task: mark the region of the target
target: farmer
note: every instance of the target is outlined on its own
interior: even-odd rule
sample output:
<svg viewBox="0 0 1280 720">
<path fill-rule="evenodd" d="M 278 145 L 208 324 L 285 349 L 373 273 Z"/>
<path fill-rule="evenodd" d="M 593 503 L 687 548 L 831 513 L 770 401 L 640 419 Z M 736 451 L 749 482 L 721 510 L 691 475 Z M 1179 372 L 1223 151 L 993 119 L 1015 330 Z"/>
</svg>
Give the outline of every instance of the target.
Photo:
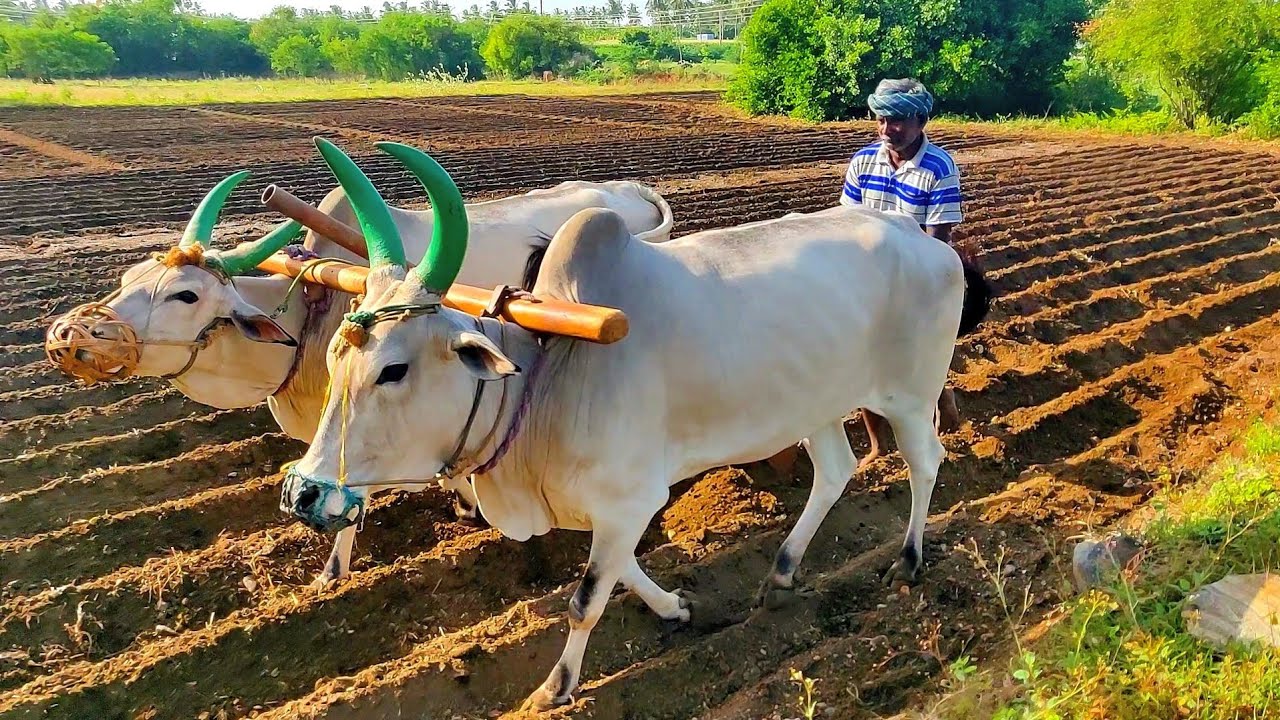
<svg viewBox="0 0 1280 720">
<path fill-rule="evenodd" d="M 923 132 L 933 105 L 933 97 L 920 82 L 909 79 L 884 79 L 868 99 L 868 105 L 876 117 L 880 140 L 856 152 L 848 167 L 840 201 L 844 205 L 862 205 L 880 210 L 896 210 L 912 216 L 929 235 L 949 244 L 951 228 L 962 219 L 958 168 L 948 153 L 930 142 Z"/>
<path fill-rule="evenodd" d="M 880 210 L 896 210 L 914 217 L 926 234 L 950 244 L 951 228 L 962 220 L 961 199 L 958 167 L 947 152 L 929 141 L 923 131 L 933 106 L 933 98 L 924 85 L 913 79 L 883 79 L 868 98 L 868 106 L 876 118 L 880 140 L 856 152 L 848 167 L 840 201 L 844 205 L 861 205 Z M 872 446 L 864 462 L 874 459 L 885 440 L 883 418 L 864 410 L 863 415 Z M 960 423 L 952 388 L 945 387 L 940 401 L 941 429 L 947 429 Z"/>
</svg>

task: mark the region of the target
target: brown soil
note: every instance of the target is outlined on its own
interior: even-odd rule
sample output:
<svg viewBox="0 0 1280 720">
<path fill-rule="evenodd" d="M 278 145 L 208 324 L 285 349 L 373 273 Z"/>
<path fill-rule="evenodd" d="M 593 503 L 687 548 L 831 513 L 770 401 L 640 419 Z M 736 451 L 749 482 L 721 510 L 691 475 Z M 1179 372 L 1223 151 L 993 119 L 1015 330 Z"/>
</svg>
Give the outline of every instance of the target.
<svg viewBox="0 0 1280 720">
<path fill-rule="evenodd" d="M 115 269 L 169 244 L 192 205 L 218 178 L 243 165 L 315 202 L 332 184 L 309 142 L 313 132 L 344 138 L 389 198 L 411 206 L 424 200 L 414 180 L 372 151 L 372 139 L 402 139 L 432 148 L 471 198 L 493 197 L 574 178 L 635 178 L 655 183 L 673 204 L 679 234 L 830 206 L 848 156 L 868 135 L 867 125 L 811 126 L 738 119 L 702 94 L 617 99 L 466 98 L 115 110 L 0 109 L 0 126 L 128 168 L 100 173 L 32 143 L 0 149 L 0 162 L 26 167 L 0 184 L 0 536 L 0 718 L 479 718 L 509 715 L 546 674 L 564 642 L 564 607 L 587 551 L 586 534 L 562 532 L 521 544 L 454 523 L 439 491 L 381 496 L 357 544 L 354 576 L 322 593 L 305 587 L 328 553 L 328 540 L 278 515 L 278 467 L 303 449 L 279 433 L 265 407 L 221 412 L 191 402 L 162 382 L 83 387 L 45 366 L 40 342 L 48 319 L 115 286 Z M 1039 618 L 1062 590 L 1071 534 L 1124 519 L 1151 495 L 1159 467 L 1186 469 L 1211 457 L 1250 414 L 1267 408 L 1280 359 L 1280 172 L 1260 156 L 1215 153 L 1212 146 L 988 135 L 960 126 L 935 136 L 963 163 L 968 201 L 961 236 L 978 243 L 1001 296 L 986 327 L 957 346 L 953 380 L 968 424 L 943 439 L 950 452 L 936 489 L 923 581 L 905 592 L 884 590 L 878 579 L 899 545 L 910 501 L 902 461 L 892 452 L 856 477 L 809 550 L 800 578 L 814 593 L 782 611 L 753 611 L 751 596 L 807 496 L 809 469 L 803 455 L 792 478 L 761 464 L 710 472 L 681 486 L 642 545 L 643 563 L 660 583 L 694 590 L 704 609 L 695 628 L 668 628 L 628 594 L 615 599 L 592 638 L 581 697 L 562 717 L 751 719 L 795 716 L 789 668 L 820 678 L 819 697 L 841 719 L 892 714 L 934 688 L 942 667 L 959 654 L 997 657 L 1011 631 L 967 547 L 991 561 L 1002 546 L 1012 593 L 1031 588 L 1031 621 Z M 231 202 L 218 238 L 227 243 L 259 232 L 270 223 L 248 191 Z M 865 451 L 860 421 L 850 419 L 849 435 Z M 1141 174 L 1113 170 L 1141 158 Z"/>
</svg>

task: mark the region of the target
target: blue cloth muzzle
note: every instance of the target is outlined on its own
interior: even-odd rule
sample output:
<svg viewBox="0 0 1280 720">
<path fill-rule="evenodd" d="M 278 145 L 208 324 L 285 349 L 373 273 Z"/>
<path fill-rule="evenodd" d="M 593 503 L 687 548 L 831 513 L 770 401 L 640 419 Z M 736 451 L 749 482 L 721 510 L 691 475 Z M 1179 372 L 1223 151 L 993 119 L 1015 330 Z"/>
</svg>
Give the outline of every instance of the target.
<svg viewBox="0 0 1280 720">
<path fill-rule="evenodd" d="M 286 471 L 281 490 L 280 509 L 298 519 L 310 528 L 323 533 L 335 533 L 353 525 L 362 525 L 366 510 L 364 498 L 356 494 L 349 487 L 341 486 L 331 480 L 308 478 L 297 471 L 291 464 Z M 328 516 L 323 512 L 331 493 L 340 493 L 342 497 L 342 512 L 336 516 Z"/>
</svg>

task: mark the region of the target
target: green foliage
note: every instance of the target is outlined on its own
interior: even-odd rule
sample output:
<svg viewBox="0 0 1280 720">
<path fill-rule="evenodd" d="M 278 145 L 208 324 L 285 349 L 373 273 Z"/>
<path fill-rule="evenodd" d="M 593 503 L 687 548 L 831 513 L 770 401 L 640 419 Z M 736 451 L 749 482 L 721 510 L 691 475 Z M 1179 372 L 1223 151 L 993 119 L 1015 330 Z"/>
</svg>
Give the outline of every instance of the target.
<svg viewBox="0 0 1280 720">
<path fill-rule="evenodd" d="M 916 77 L 935 93 L 938 111 L 984 115 L 1043 110 L 1051 101 L 1053 88 L 1062 77 L 1063 64 L 1075 45 L 1075 26 L 1086 18 L 1086 0 L 997 0 L 980 4 L 947 0 L 768 0 L 753 16 L 743 32 L 742 71 L 728 98 L 751 113 L 782 113 L 813 120 L 845 118 L 865 114 L 865 97 L 884 77 Z"/>
<path fill-rule="evenodd" d="M 504 77 L 525 77 L 548 70 L 564 73 L 572 71 L 574 62 L 590 53 L 581 41 L 578 27 L 561 18 L 520 13 L 507 16 L 492 28 L 480 52 L 490 71 Z"/>
<path fill-rule="evenodd" d="M 1087 113 L 1103 113 L 1124 109 L 1130 106 L 1130 98 L 1124 93 L 1111 74 L 1086 53 L 1082 53 L 1068 59 L 1065 65 L 1063 79 L 1054 89 L 1053 111 L 1064 114 Z"/>
<path fill-rule="evenodd" d="M 482 66 L 473 35 L 463 31 L 452 17 L 436 14 L 394 12 L 384 14 L 378 23 L 363 32 L 355 43 L 354 52 L 355 65 L 367 76 L 390 81 L 403 79 L 417 73 L 439 68 L 450 74 L 478 75 Z"/>
<path fill-rule="evenodd" d="M 169 74 L 177 70 L 176 61 L 183 32 L 183 22 L 176 12 L 173 0 L 112 0 L 100 6 L 88 5 L 73 6 L 67 17 L 74 26 L 99 37 L 113 49 L 119 59 L 116 69 L 120 74 L 133 76 Z"/>
<path fill-rule="evenodd" d="M 315 77 L 325 73 L 331 69 L 328 59 L 314 41 L 301 35 L 295 35 L 284 40 L 278 44 L 271 54 L 271 67 L 278 74 L 291 77 Z"/>
<path fill-rule="evenodd" d="M 853 92 L 848 83 L 837 78 L 816 26 L 821 15 L 819 0 L 768 0 L 756 12 L 742 33 L 742 66 L 726 95 L 727 99 L 752 114 L 787 114 L 805 119 L 818 120 L 852 114 Z"/>
<path fill-rule="evenodd" d="M 1137 571 L 1124 573 L 1111 587 L 1091 591 L 1067 601 L 1065 618 L 1035 647 L 1014 658 L 1006 679 L 997 671 L 973 678 L 940 705 L 938 716 L 945 718 L 990 717 L 1005 719 L 1100 717 L 1122 720 L 1185 717 L 1213 720 L 1272 716 L 1280 693 L 1280 649 L 1258 645 L 1215 649 L 1189 635 L 1182 612 L 1187 598 L 1200 587 L 1234 573 L 1253 573 L 1276 568 L 1280 553 L 1280 426 L 1257 422 L 1243 438 L 1244 457 L 1220 461 L 1187 489 L 1164 491 L 1151 501 L 1158 514 L 1144 530 L 1146 554 Z"/>
<path fill-rule="evenodd" d="M 250 24 L 233 18 L 216 18 L 186 17 L 182 40 L 176 53 L 175 64 L 181 71 L 233 75 L 263 75 L 268 66 L 265 58 L 254 46 L 250 40 Z"/>
<path fill-rule="evenodd" d="M 1247 125 L 1249 134 L 1259 138 L 1270 139 L 1280 138 L 1280 52 L 1273 52 L 1262 56 L 1256 66 L 1254 75 L 1257 90 L 1260 97 L 1258 104 L 1240 120 Z"/>
<path fill-rule="evenodd" d="M 109 71 L 116 59 L 111 47 L 94 35 L 66 26 L 44 27 L 34 25 L 9 29 L 5 34 L 7 70 L 34 79 L 92 77 L 104 75 Z"/>
<path fill-rule="evenodd" d="M 1280 44 L 1280 7 L 1270 0 L 1242 0 L 1224 5 L 1210 0 L 1112 0 L 1089 26 L 1084 36 L 1096 57 L 1110 66 L 1130 92 L 1152 92 L 1159 96 L 1176 118 L 1189 128 L 1208 122 L 1230 123 L 1238 119 L 1261 101 L 1256 74 L 1259 57 Z"/>
</svg>

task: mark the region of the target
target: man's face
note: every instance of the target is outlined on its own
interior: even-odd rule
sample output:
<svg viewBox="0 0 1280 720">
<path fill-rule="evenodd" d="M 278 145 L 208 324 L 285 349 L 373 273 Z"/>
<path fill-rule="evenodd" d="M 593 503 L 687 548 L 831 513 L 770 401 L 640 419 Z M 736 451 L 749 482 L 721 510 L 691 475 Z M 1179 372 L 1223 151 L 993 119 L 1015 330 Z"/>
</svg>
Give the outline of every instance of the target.
<svg viewBox="0 0 1280 720">
<path fill-rule="evenodd" d="M 921 136 L 924 124 L 921 118 L 917 116 L 902 118 L 893 118 L 878 116 L 877 121 L 880 139 L 892 150 L 896 152 L 904 152 L 917 142 Z"/>
</svg>

